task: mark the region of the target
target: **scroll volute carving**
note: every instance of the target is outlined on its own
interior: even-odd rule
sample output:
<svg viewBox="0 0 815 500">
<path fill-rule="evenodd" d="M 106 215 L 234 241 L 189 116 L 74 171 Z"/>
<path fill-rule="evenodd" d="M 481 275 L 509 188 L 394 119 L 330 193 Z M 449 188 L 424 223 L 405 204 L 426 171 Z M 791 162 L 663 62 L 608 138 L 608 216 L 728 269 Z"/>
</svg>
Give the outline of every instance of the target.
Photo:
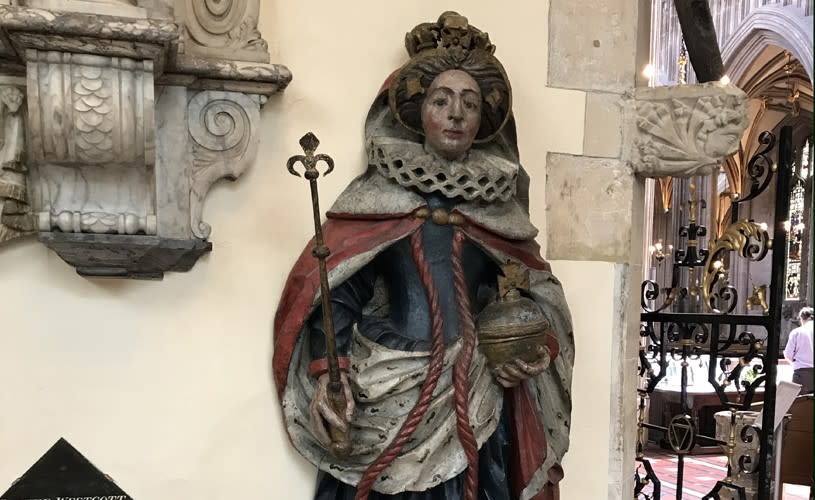
<svg viewBox="0 0 815 500">
<path fill-rule="evenodd" d="M 220 179 L 236 180 L 255 159 L 258 142 L 257 128 L 260 118 L 260 100 L 258 96 L 248 96 L 242 93 L 228 92 L 205 91 L 197 94 L 191 99 L 188 108 L 189 133 L 193 141 L 193 158 L 190 222 L 192 231 L 197 238 L 208 238 L 211 231 L 210 225 L 202 221 L 203 202 L 211 186 Z"/>
<path fill-rule="evenodd" d="M 221 58 L 265 63 L 269 61 L 268 47 L 257 28 L 258 16 L 260 4 L 259 0 L 180 0 L 177 19 L 184 27 L 184 51 L 192 55 L 203 56 L 212 56 Z"/>
</svg>

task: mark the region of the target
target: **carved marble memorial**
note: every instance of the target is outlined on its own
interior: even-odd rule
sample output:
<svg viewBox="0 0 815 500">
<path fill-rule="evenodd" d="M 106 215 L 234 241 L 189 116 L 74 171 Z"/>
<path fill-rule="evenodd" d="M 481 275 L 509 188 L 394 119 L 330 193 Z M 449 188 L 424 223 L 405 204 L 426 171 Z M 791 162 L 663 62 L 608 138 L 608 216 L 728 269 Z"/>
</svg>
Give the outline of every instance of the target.
<svg viewBox="0 0 815 500">
<path fill-rule="evenodd" d="M 160 279 L 166 271 L 188 271 L 202 254 L 211 250 L 210 227 L 202 218 L 204 201 L 211 186 L 221 178 L 237 179 L 256 158 L 260 109 L 270 96 L 283 90 L 292 78 L 286 66 L 270 64 L 266 44 L 257 29 L 259 0 L 214 1 L 210 0 L 0 0 L 0 243 L 32 233 L 83 275 Z"/>
</svg>

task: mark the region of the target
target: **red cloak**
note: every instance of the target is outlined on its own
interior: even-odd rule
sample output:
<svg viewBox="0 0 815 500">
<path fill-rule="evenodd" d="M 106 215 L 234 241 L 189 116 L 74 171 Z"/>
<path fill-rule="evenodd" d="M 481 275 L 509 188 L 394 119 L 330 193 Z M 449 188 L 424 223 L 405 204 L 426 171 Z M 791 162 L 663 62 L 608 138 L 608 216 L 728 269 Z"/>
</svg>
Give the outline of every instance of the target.
<svg viewBox="0 0 815 500">
<path fill-rule="evenodd" d="M 297 260 L 286 282 L 274 321 L 274 343 L 273 366 L 274 377 L 281 404 L 288 379 L 289 367 L 296 342 L 313 308 L 315 298 L 320 289 L 317 261 L 310 253 L 315 244 L 313 238 Z M 411 212 L 400 214 L 363 215 L 346 216 L 329 213 L 329 217 L 323 227 L 325 243 L 332 253 L 327 259 L 328 273 L 350 258 L 377 248 L 384 248 L 408 236 L 422 225 L 425 220 Z M 545 430 L 525 383 L 505 391 L 505 401 L 509 410 L 509 433 L 513 439 L 514 461 L 511 471 L 512 489 L 518 496 L 544 461 L 547 449 Z M 460 227 L 470 240 L 482 247 L 493 249 L 516 259 L 532 269 L 549 271 L 549 265 L 540 256 L 540 248 L 534 240 L 519 241 L 506 239 L 464 215 L 465 224 Z M 557 483 L 562 477 L 562 468 L 557 464 L 549 471 L 549 482 L 532 500 L 551 500 L 559 498 Z M 551 334 L 547 340 L 553 361 L 558 352 L 558 340 Z"/>
</svg>

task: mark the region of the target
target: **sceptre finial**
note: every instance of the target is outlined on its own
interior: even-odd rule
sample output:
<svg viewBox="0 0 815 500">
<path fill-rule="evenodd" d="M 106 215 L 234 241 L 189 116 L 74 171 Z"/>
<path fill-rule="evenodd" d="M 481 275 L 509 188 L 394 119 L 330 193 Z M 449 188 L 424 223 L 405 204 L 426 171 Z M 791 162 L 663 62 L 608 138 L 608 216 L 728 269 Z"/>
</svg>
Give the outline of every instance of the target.
<svg viewBox="0 0 815 500">
<path fill-rule="evenodd" d="M 289 158 L 287 162 L 287 169 L 291 174 L 299 177 L 301 175 L 293 168 L 297 162 L 301 163 L 305 168 L 303 176 L 309 180 L 316 179 L 320 176 L 320 172 L 316 167 L 319 162 L 323 161 L 327 164 L 327 168 L 322 175 L 324 176 L 330 174 L 334 168 L 334 162 L 332 158 L 325 154 L 314 154 L 320 143 L 319 139 L 311 132 L 309 132 L 301 138 L 299 142 L 306 155 L 296 155 Z"/>
</svg>

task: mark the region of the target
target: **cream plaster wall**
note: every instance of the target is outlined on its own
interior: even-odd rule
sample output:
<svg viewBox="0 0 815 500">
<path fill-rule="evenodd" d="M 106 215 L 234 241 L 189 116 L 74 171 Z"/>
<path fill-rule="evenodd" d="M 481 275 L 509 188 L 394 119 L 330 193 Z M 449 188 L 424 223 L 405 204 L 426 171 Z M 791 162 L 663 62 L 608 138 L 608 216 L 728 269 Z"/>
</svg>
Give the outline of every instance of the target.
<svg viewBox="0 0 815 500">
<path fill-rule="evenodd" d="M 532 177 L 532 220 L 544 230 L 544 161 L 547 151 L 582 154 L 585 93 L 546 88 L 548 11 L 546 2 L 507 4 L 483 1 L 362 2 L 262 2 L 260 26 L 275 61 L 288 65 L 295 77 L 285 94 L 271 100 L 263 110 L 260 150 L 256 164 L 237 183 L 218 186 L 208 200 L 204 219 L 212 224 L 214 251 L 186 274 L 168 274 L 162 282 L 88 280 L 78 276 L 54 254 L 32 240 L 13 243 L 0 250 L 0 488 L 1 492 L 62 435 L 139 500 L 266 498 L 308 498 L 313 488 L 313 469 L 290 450 L 279 417 L 270 375 L 271 323 L 284 278 L 310 232 L 307 184 L 285 173 L 285 158 L 298 152 L 297 139 L 310 129 L 322 140 L 320 151 L 333 155 L 338 168 L 320 185 L 325 209 L 348 181 L 363 170 L 362 126 L 369 105 L 384 77 L 404 61 L 403 34 L 417 23 L 435 19 L 443 9 L 457 9 L 490 34 L 513 83 L 521 156 Z M 564 499 L 598 499 L 606 497 L 608 461 L 610 340 L 613 320 L 614 274 L 612 263 L 553 262 L 571 303 L 577 344 L 572 441 L 562 493 Z M 570 221 L 548 221 L 552 230 Z"/>
<path fill-rule="evenodd" d="M 561 499 L 566 500 L 598 500 L 615 497 L 608 496 L 609 484 L 623 479 L 609 477 L 609 453 L 613 439 L 610 433 L 612 419 L 608 411 L 612 405 L 611 394 L 608 390 L 614 356 L 612 346 L 612 325 L 614 319 L 615 301 L 619 299 L 614 296 L 615 281 L 619 275 L 614 264 L 602 262 L 572 261 L 552 261 L 553 270 L 562 282 L 571 309 L 575 336 L 576 359 L 572 385 L 573 401 L 570 449 L 564 461 L 565 477 L 561 486 Z"/>
</svg>

